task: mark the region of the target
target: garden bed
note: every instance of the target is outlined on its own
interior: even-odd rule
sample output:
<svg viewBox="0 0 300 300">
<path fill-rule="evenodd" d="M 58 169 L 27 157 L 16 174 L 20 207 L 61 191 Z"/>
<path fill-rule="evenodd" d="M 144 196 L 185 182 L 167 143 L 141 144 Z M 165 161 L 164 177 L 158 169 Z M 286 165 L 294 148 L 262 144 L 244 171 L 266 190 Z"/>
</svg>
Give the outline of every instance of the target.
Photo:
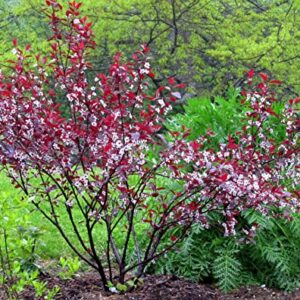
<svg viewBox="0 0 300 300">
<path fill-rule="evenodd" d="M 256 286 L 244 287 L 226 294 L 222 292 L 213 285 L 205 284 L 198 284 L 172 276 L 146 276 L 144 285 L 133 292 L 122 295 L 109 295 L 104 291 L 99 283 L 99 279 L 98 274 L 91 272 L 78 274 L 74 279 L 68 280 L 62 280 L 57 277 L 51 276 L 44 276 L 43 280 L 47 282 L 49 288 L 56 286 L 60 286 L 60 293 L 54 298 L 58 300 L 100 300 L 104 299 L 111 300 L 166 300 L 170 299 L 175 300 L 194 300 L 202 299 L 209 300 L 222 299 L 226 300 L 233 299 L 272 299 L 293 300 L 300 299 L 300 290 L 290 293 L 269 288 Z M 35 299 L 33 290 L 29 288 L 22 295 L 22 300 L 31 300 Z M 0 290 L 0 300 L 6 300 L 6 296 Z"/>
</svg>

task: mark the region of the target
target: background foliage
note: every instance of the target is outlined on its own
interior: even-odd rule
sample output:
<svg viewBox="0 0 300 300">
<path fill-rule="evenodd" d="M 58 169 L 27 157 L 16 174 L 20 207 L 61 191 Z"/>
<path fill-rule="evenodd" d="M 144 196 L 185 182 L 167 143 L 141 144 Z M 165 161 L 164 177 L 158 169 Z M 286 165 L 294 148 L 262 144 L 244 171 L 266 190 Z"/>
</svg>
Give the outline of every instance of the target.
<svg viewBox="0 0 300 300">
<path fill-rule="evenodd" d="M 298 52 L 300 40 L 299 15 L 300 2 L 288 0 L 244 0 L 147 0 L 143 1 L 135 0 L 102 0 L 96 1 L 84 0 L 83 11 L 90 17 L 94 24 L 94 29 L 98 46 L 94 60 L 96 69 L 101 71 L 106 70 L 112 56 L 117 50 L 121 50 L 128 55 L 143 42 L 150 45 L 161 78 L 175 75 L 178 80 L 189 83 L 190 90 L 199 95 L 222 94 L 228 85 L 240 86 L 246 69 L 254 68 L 258 71 L 268 71 L 276 74 L 278 78 L 284 78 L 287 84 L 285 93 L 299 92 L 299 75 L 300 57 Z M 45 49 L 45 43 L 40 43 L 47 32 L 47 27 L 44 21 L 45 17 L 41 9 L 43 0 L 0 0 L 0 8 L 2 39 L 5 43 L 1 43 L 0 54 L 7 54 L 9 42 L 13 37 L 19 38 L 24 44 L 29 41 L 37 48 Z"/>
</svg>

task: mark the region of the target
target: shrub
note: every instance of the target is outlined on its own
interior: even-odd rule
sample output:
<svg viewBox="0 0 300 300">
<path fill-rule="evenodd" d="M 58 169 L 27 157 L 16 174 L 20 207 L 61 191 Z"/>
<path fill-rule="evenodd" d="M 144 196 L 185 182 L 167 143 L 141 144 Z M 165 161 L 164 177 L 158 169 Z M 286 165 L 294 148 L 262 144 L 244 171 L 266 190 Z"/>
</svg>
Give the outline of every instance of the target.
<svg viewBox="0 0 300 300">
<path fill-rule="evenodd" d="M 185 240 L 178 245 L 176 250 L 159 260 L 150 270 L 155 272 L 173 274 L 196 281 L 215 281 L 221 289 L 226 291 L 247 284 L 266 284 L 273 287 L 291 291 L 299 286 L 300 282 L 299 274 L 300 266 L 299 254 L 300 250 L 299 238 L 299 230 L 300 222 L 299 215 L 294 215 L 292 222 L 282 219 L 266 218 L 248 209 L 245 213 L 245 221 L 250 224 L 257 223 L 260 228 L 251 244 L 240 242 L 238 237 L 224 237 L 217 228 L 206 231 L 201 230 L 198 226 L 194 226 Z M 226 99 L 217 96 L 213 100 L 202 98 L 190 99 L 184 107 L 184 113 L 175 115 L 168 119 L 167 126 L 169 130 L 179 130 L 182 125 L 189 126 L 192 130 L 189 139 L 194 139 L 202 135 L 210 128 L 215 134 L 210 140 L 208 147 L 217 147 L 226 141 L 228 134 L 242 129 L 245 124 L 242 119 L 248 108 L 240 104 L 240 92 L 231 90 Z M 273 129 L 273 138 L 280 142 L 285 138 L 285 126 L 279 123 L 277 116 L 269 116 L 267 125 Z M 289 101 L 282 99 L 273 102 L 272 109 L 276 114 L 281 115 Z M 299 190 L 299 180 L 295 190 Z M 289 181 L 283 183 L 288 186 Z M 241 266 L 237 270 L 236 266 Z M 293 100 L 290 102 L 298 102 Z"/>
<path fill-rule="evenodd" d="M 90 22 L 79 14 L 80 3 L 70 2 L 64 18 L 62 6 L 54 0 L 47 0 L 51 28 L 54 33 L 50 39 L 52 51 L 47 58 L 31 55 L 29 45 L 22 51 L 14 40 L 16 60 L 9 62 L 11 71 L 0 75 L 0 161 L 17 187 L 21 188 L 33 204 L 57 229 L 73 251 L 84 261 L 98 272 L 106 290 L 115 286 L 124 291 L 129 286 L 134 286 L 149 263 L 172 248 L 183 238 L 195 222 L 206 228 L 215 221 L 214 214 L 220 215 L 226 235 L 234 234 L 236 226 L 242 228 L 251 238 L 256 226 L 244 229 L 241 214 L 245 209 L 252 208 L 266 215 L 271 214 L 289 216 L 298 206 L 299 194 L 293 190 L 295 183 L 291 182 L 289 190 L 281 184 L 284 172 L 296 180 L 298 163 L 296 136 L 298 122 L 291 106 L 278 119 L 286 127 L 286 139 L 279 143 L 270 137 L 271 133 L 265 122 L 272 113 L 271 106 L 273 99 L 269 93 L 266 80 L 258 85 L 255 91 L 250 91 L 245 100 L 249 105 L 246 125 L 216 151 L 204 149 L 212 133 L 206 134 L 193 141 L 186 141 L 189 131 L 171 132 L 166 140 L 159 133 L 165 115 L 171 108 L 171 104 L 180 94 L 173 79 L 168 80 L 172 88 L 160 86 L 154 94 L 150 94 L 153 75 L 146 55 L 149 50 L 145 47 L 133 54 L 132 61 L 123 64 L 121 54 L 116 55 L 107 75 L 98 74 L 93 81 L 88 80 L 88 55 L 95 46 Z M 67 217 L 81 246 L 76 246 L 61 225 L 61 218 Z M 69 117 L 63 117 L 59 109 L 60 97 L 68 99 Z M 121 231 L 123 236 L 117 245 L 115 238 Z M 131 248 L 135 254 L 135 260 L 129 260 Z M 104 251 L 98 247 L 99 243 L 105 246 Z M 169 241 L 160 247 L 163 239 Z M 142 230 L 142 235 L 137 235 L 138 229 Z"/>
</svg>

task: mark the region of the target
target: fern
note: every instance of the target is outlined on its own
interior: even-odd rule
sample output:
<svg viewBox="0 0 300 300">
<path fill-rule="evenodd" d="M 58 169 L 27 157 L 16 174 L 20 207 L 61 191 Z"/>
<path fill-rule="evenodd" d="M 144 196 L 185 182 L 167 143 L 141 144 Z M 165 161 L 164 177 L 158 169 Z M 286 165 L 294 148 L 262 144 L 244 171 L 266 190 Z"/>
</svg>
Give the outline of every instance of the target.
<svg viewBox="0 0 300 300">
<path fill-rule="evenodd" d="M 193 281 L 200 281 L 204 280 L 210 276 L 211 265 L 212 261 L 212 255 L 209 244 L 201 239 L 195 238 L 199 233 L 199 226 L 195 225 L 193 228 L 192 232 L 180 246 L 179 250 L 170 253 L 163 259 L 158 262 L 156 268 L 156 272 L 162 274 L 172 274 L 189 279 Z"/>
<path fill-rule="evenodd" d="M 221 142 L 225 141 L 229 133 L 234 132 L 242 127 L 241 120 L 246 108 L 239 103 L 239 92 L 233 89 L 228 95 L 227 99 L 220 97 L 215 97 L 213 101 L 207 98 L 199 98 L 189 99 L 187 103 L 184 107 L 184 114 L 177 114 L 168 120 L 165 125 L 171 130 L 177 131 L 181 128 L 182 124 L 188 128 L 192 128 L 190 139 L 194 139 L 203 134 L 210 128 L 215 134 L 215 136 L 211 138 L 211 145 L 216 146 Z"/>
<path fill-rule="evenodd" d="M 250 256 L 254 266 L 256 266 L 256 275 L 262 282 L 275 287 L 291 291 L 300 286 L 300 233 L 299 229 L 300 225 L 300 219 L 296 216 L 293 222 L 289 222 L 282 220 L 278 220 L 270 219 L 266 227 L 257 236 L 255 245 L 251 245 L 249 249 Z"/>
<path fill-rule="evenodd" d="M 224 291 L 228 291 L 238 287 L 240 283 L 240 277 L 242 269 L 242 266 L 240 262 L 237 258 L 236 255 L 239 251 L 234 247 L 227 246 L 226 248 L 222 248 L 216 251 L 218 255 L 216 259 L 214 260 L 213 265 L 213 272 L 215 279 L 217 279 L 218 286 Z"/>
<path fill-rule="evenodd" d="M 267 219 L 258 214 L 248 211 L 243 215 L 250 224 L 256 222 L 260 224 L 261 228 L 256 237 L 254 242 L 249 244 L 239 243 L 232 237 L 223 237 L 219 231 L 213 228 L 209 231 L 204 231 L 198 226 L 194 226 L 189 236 L 185 242 L 180 244 L 178 249 L 159 261 L 154 271 L 165 274 L 174 274 L 195 281 L 209 281 L 213 280 L 223 291 L 228 291 L 241 285 L 260 284 L 291 291 L 300 286 L 300 217 L 296 215 L 292 223 L 284 220 Z"/>
</svg>

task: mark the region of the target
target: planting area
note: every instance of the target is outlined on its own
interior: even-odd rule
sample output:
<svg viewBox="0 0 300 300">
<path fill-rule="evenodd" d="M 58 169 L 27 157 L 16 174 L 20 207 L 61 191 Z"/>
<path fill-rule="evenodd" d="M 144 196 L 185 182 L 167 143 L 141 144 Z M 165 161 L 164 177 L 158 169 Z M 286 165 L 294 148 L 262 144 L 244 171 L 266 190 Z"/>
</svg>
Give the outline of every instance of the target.
<svg viewBox="0 0 300 300">
<path fill-rule="evenodd" d="M 174 277 L 168 276 L 150 276 L 145 278 L 145 284 L 140 288 L 133 292 L 120 295 L 111 295 L 104 291 L 98 284 L 97 274 L 89 273 L 79 274 L 74 278 L 66 281 L 62 281 L 54 275 L 52 277 L 48 276 L 43 278 L 47 283 L 50 288 L 58 284 L 61 287 L 60 292 L 55 299 L 61 300 L 70 299 L 79 299 L 86 300 L 90 299 L 121 300 L 145 300 L 172 299 L 179 300 L 183 299 L 196 300 L 213 300 L 252 299 L 264 299 L 291 300 L 298 299 L 300 294 L 298 290 L 290 293 L 270 288 L 256 286 L 242 287 L 236 290 L 226 293 L 221 292 L 217 287 L 207 284 L 199 284 Z M 21 299 L 34 299 L 35 293 L 33 289 L 28 288 L 21 293 Z M 1 299 L 8 299 L 3 294 Z"/>
<path fill-rule="evenodd" d="M 51 0 L 0 1 L 0 13 L 7 23 L 0 24 L 6 27 L 0 52 L 0 300 L 29 299 L 110 299 L 114 300 L 131 299 L 300 299 L 300 125 L 297 57 L 297 6 L 294 2 L 240 1 L 146 0 L 142 7 L 139 1 L 86 1 L 82 3 Z"/>
</svg>

